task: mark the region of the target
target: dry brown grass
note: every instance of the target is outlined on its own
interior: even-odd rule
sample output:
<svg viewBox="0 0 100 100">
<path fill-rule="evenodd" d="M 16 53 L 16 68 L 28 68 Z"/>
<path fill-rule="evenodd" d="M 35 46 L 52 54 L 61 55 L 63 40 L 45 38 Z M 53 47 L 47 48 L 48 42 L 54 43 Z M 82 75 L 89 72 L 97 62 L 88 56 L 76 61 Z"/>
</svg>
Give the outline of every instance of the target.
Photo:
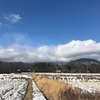
<svg viewBox="0 0 100 100">
<path fill-rule="evenodd" d="M 64 84 L 59 82 L 56 80 L 51 79 L 44 77 L 42 77 L 37 75 L 33 75 L 33 79 L 34 79 L 41 92 L 46 96 L 48 100 L 78 100 L 79 89 L 78 91 L 78 89 L 75 91 L 73 90 L 71 86 L 67 85 Z"/>
<path fill-rule="evenodd" d="M 80 99 L 78 100 L 100 100 L 100 93 L 80 93 L 79 97 L 80 95 Z"/>
<path fill-rule="evenodd" d="M 43 77 L 39 75 L 34 74 L 33 77 L 33 78 L 41 92 L 42 92 L 47 99 L 48 100 L 100 100 L 100 94 L 98 93 L 90 94 L 92 93 L 81 93 L 81 90 L 77 88 L 74 89 L 70 86 L 63 83 L 59 82 L 56 80 L 50 79 L 46 77 Z"/>
</svg>

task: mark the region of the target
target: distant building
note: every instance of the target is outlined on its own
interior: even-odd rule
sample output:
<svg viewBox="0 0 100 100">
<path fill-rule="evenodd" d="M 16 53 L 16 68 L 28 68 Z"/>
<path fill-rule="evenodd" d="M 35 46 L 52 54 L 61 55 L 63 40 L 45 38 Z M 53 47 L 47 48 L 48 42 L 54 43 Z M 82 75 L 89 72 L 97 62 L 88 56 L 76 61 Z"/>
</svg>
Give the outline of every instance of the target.
<svg viewBox="0 0 100 100">
<path fill-rule="evenodd" d="M 17 72 L 21 72 L 21 69 L 17 69 Z"/>
<path fill-rule="evenodd" d="M 35 72 L 35 70 L 32 71 Z"/>
<path fill-rule="evenodd" d="M 27 69 L 28 72 L 31 72 L 31 69 Z"/>
<path fill-rule="evenodd" d="M 59 70 L 56 70 L 56 73 L 61 73 L 63 71 Z"/>
</svg>

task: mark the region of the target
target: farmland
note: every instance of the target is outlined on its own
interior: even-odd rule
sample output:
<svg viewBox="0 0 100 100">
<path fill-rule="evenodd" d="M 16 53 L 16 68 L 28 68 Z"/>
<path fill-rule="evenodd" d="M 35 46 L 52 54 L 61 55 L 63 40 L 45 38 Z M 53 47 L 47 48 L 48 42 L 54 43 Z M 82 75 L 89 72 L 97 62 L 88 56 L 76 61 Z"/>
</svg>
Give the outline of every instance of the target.
<svg viewBox="0 0 100 100">
<path fill-rule="evenodd" d="M 31 78 L 32 77 L 28 74 L 0 74 L 0 100 L 29 100 L 27 99 L 28 97 L 25 98 L 25 95 L 28 94 L 30 93 L 27 93 L 28 89 L 27 91 L 28 85 L 29 82 L 28 82 Z M 32 86 L 34 89 L 32 92 L 31 97 L 32 95 L 31 100 L 40 100 L 37 98 L 44 98 L 44 99 L 41 100 L 45 100 L 45 99 L 43 95 L 42 94 L 38 89 L 36 85 L 32 79 Z"/>
<path fill-rule="evenodd" d="M 100 74 L 95 74 L 79 73 L 37 73 L 37 75 L 33 75 L 34 79 L 37 85 L 42 92 L 48 99 L 49 100 L 100 100 Z"/>
<path fill-rule="evenodd" d="M 100 74 L 92 74 L 82 73 L 84 74 L 78 73 L 24 73 L 16 74 L 12 73 L 14 74 L 0 74 L 0 100 L 69 100 L 73 100 L 74 97 L 75 98 L 79 98 L 79 94 L 81 99 L 81 100 L 85 100 L 83 96 L 87 97 L 85 99 L 88 98 L 87 100 L 99 100 L 100 98 Z M 74 99 L 75 100 L 80 100 L 78 99 Z M 66 99 L 66 95 L 67 95 L 67 99 Z M 72 97 L 71 99 L 71 95 L 73 95 Z M 91 98 L 89 97 L 90 95 L 91 97 Z"/>
<path fill-rule="evenodd" d="M 82 73 L 51 73 L 53 74 L 49 73 L 44 73 L 46 74 L 42 73 L 38 73 L 41 75 L 52 79 L 59 80 L 57 81 L 62 82 L 66 84 L 72 85 L 74 87 L 80 88 L 82 92 L 93 92 L 94 93 L 98 91 L 100 92 L 100 74 L 96 74 Z"/>
</svg>

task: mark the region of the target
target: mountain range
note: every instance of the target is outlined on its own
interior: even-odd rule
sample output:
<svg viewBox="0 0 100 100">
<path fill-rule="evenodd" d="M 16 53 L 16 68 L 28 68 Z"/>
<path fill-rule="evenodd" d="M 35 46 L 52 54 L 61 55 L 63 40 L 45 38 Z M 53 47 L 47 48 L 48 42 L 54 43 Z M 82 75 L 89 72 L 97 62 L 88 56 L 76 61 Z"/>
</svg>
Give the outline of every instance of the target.
<svg viewBox="0 0 100 100">
<path fill-rule="evenodd" d="M 15 62 L 4 62 L 0 61 L 0 73 L 15 73 L 19 72 L 17 73 L 22 72 L 57 72 L 57 70 L 60 70 L 61 72 L 70 73 L 88 73 L 86 72 L 93 73 L 100 73 L 100 61 L 99 61 L 95 59 L 92 59 L 83 58 L 75 60 L 68 62 L 39 62 L 31 63 Z"/>
</svg>

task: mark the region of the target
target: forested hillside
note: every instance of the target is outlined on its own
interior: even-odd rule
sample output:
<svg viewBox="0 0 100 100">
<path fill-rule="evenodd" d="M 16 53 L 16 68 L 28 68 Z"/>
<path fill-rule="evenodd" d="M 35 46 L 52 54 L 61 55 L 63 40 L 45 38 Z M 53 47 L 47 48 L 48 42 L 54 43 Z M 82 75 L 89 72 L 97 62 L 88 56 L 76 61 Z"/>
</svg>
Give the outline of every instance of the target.
<svg viewBox="0 0 100 100">
<path fill-rule="evenodd" d="M 30 63 L 14 62 L 0 62 L 0 73 L 12 73 L 27 72 L 58 72 L 73 73 L 100 73 L 100 62 L 94 59 L 77 59 L 79 60 L 71 61 L 67 63 L 64 62 L 63 64 L 61 61 L 61 64 L 58 62 L 53 63 L 55 62 L 40 62 Z"/>
</svg>

